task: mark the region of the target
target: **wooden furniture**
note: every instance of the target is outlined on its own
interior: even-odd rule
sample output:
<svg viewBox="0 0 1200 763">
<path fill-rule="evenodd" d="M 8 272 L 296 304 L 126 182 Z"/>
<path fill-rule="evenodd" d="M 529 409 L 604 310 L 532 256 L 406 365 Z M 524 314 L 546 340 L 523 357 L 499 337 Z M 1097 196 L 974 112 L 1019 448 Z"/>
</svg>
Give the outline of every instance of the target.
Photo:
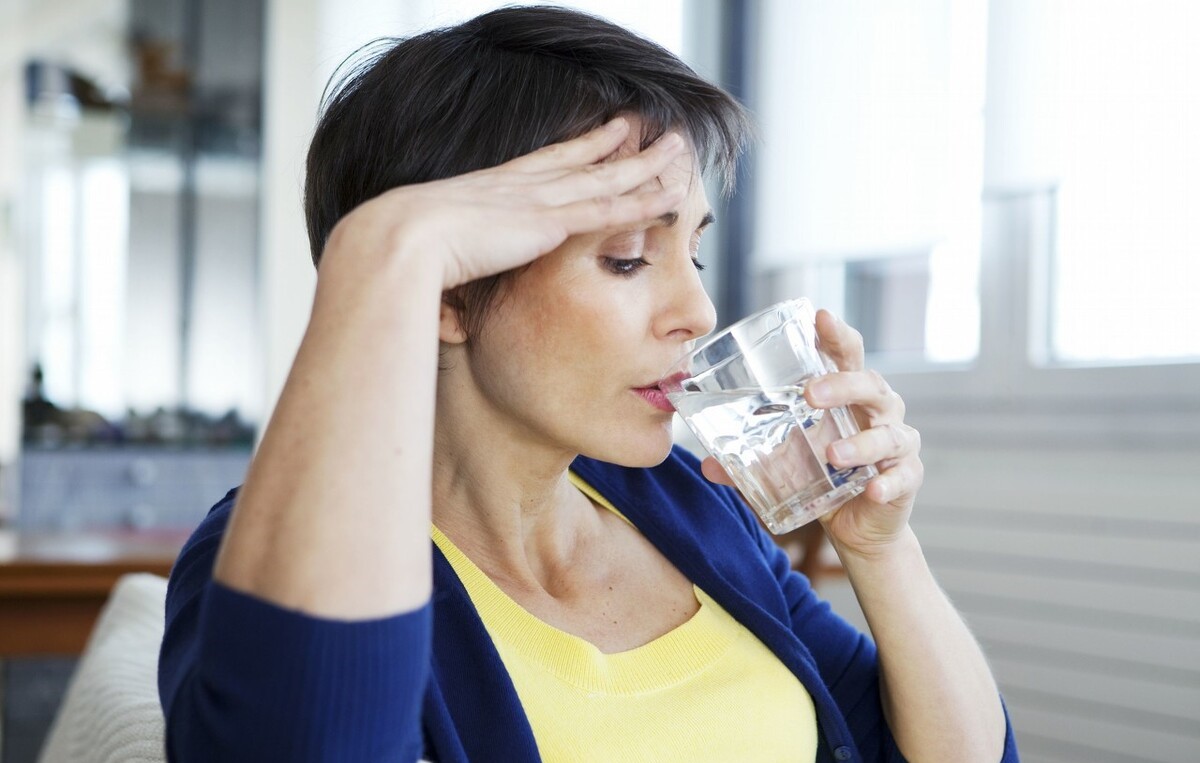
<svg viewBox="0 0 1200 763">
<path fill-rule="evenodd" d="M 128 572 L 151 572 L 165 577 L 187 537 L 187 531 L 144 532 L 122 531 L 26 534 L 10 530 L 0 530 L 0 658 L 42 655 L 73 655 L 81 652 L 99 613 L 117 579 Z"/>
<path fill-rule="evenodd" d="M 13 530 L 0 530 L 0 658 L 42 655 L 73 655 L 81 652 L 98 614 L 118 577 L 128 572 L 149 572 L 166 577 L 187 536 L 187 531 L 152 532 L 117 531 L 70 533 L 19 533 Z M 794 568 L 808 575 L 814 583 L 844 574 L 825 540 L 819 524 L 814 522 L 776 539 L 792 559 Z"/>
</svg>

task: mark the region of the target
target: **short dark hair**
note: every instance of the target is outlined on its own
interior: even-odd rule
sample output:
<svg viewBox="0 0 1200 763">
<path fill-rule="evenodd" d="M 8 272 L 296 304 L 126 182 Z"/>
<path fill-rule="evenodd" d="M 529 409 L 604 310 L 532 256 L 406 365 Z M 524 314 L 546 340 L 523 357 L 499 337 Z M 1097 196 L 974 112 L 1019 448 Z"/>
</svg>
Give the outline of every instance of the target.
<svg viewBox="0 0 1200 763">
<path fill-rule="evenodd" d="M 337 221 L 358 205 L 394 187 L 445 178 L 503 163 L 546 145 L 576 137 L 624 112 L 640 116 L 643 147 L 670 129 L 679 129 L 691 140 L 703 171 L 714 166 L 730 191 L 737 159 L 747 140 L 750 122 L 742 106 L 725 91 L 706 81 L 666 49 L 604 19 L 568 9 L 541 6 L 501 8 L 453 27 L 430 31 L 405 39 L 378 40 L 379 48 L 355 65 L 328 91 L 308 154 L 304 204 L 313 262 L 318 264 L 323 248 Z M 467 284 L 446 295 L 446 301 L 463 312 L 469 338 L 502 281 L 503 274 Z"/>
</svg>

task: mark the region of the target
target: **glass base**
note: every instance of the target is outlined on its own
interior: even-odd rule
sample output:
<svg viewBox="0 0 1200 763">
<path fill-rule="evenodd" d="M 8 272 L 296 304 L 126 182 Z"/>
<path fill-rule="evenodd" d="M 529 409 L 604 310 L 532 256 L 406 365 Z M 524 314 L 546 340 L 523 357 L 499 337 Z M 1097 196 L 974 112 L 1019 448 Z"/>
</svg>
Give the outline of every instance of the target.
<svg viewBox="0 0 1200 763">
<path fill-rule="evenodd" d="M 874 466 L 864 466 L 834 474 L 843 478 L 834 480 L 835 488 L 814 497 L 810 494 L 800 493 L 766 511 L 755 509 L 770 532 L 777 535 L 789 532 L 829 513 L 865 490 L 866 482 L 878 474 Z"/>
</svg>

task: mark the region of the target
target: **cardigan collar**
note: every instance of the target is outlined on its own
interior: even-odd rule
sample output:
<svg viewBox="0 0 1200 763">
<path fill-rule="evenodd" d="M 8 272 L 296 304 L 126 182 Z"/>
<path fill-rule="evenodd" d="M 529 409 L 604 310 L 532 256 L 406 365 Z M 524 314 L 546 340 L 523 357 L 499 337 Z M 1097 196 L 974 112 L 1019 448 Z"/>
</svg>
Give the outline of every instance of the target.
<svg viewBox="0 0 1200 763">
<path fill-rule="evenodd" d="M 746 524 L 745 513 L 733 509 L 719 490 L 701 476 L 693 457 L 677 448 L 665 465 L 652 469 L 626 469 L 580 456 L 571 469 L 613 503 L 665 557 L 765 644 L 798 677 L 812 696 L 826 749 L 846 742 L 849 735 L 835 702 L 819 674 L 811 654 L 790 629 L 784 597 L 763 596 L 762 592 L 778 588 Z M 433 679 L 426 701 L 426 733 L 440 760 L 479 760 L 534 761 L 539 759 L 532 730 L 509 676 L 467 592 L 448 561 L 434 545 Z M 706 554 L 705 538 L 735 544 L 734 553 Z M 714 499 L 729 510 L 714 509 Z M 755 591 L 757 602 L 742 591 Z M 468 734 L 456 734 L 455 729 L 471 729 Z M 426 750 L 426 757 L 433 759 L 434 750 Z"/>
</svg>

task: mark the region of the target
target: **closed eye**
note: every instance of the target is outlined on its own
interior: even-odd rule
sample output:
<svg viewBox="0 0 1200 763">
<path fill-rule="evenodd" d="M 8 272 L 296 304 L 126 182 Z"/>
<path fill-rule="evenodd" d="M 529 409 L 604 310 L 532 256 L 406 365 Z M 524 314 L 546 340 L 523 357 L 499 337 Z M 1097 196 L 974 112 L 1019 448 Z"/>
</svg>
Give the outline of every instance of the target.
<svg viewBox="0 0 1200 763">
<path fill-rule="evenodd" d="M 651 264 L 642 257 L 630 258 L 623 258 L 603 257 L 603 263 L 605 268 L 614 274 L 627 277 L 635 275 L 639 270 Z"/>
</svg>

